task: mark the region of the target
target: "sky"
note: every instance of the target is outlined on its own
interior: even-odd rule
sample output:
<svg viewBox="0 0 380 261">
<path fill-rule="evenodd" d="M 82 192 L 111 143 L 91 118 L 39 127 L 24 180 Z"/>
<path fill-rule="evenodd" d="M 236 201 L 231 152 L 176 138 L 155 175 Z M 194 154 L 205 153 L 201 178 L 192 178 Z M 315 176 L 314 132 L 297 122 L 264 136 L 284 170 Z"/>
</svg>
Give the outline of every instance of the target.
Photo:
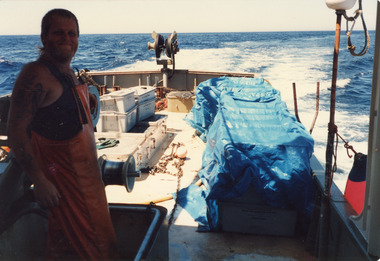
<svg viewBox="0 0 380 261">
<path fill-rule="evenodd" d="M 78 18 L 81 34 L 142 33 L 150 33 L 154 30 L 159 33 L 168 33 L 175 31 L 180 33 L 191 32 L 250 32 L 273 31 L 316 31 L 335 30 L 336 18 L 335 11 L 327 7 L 324 0 L 197 0 L 67 0 L 63 1 L 53 0 L 0 0 L 0 35 L 39 35 L 41 19 L 46 12 L 54 8 L 65 8 L 73 12 Z M 362 0 L 365 20 L 369 30 L 375 29 L 377 0 Z M 352 16 L 358 5 L 357 3 L 353 8 L 347 11 L 348 15 Z M 361 22 L 357 22 L 357 30 L 361 30 Z M 344 22 L 341 29 L 346 30 Z"/>
</svg>

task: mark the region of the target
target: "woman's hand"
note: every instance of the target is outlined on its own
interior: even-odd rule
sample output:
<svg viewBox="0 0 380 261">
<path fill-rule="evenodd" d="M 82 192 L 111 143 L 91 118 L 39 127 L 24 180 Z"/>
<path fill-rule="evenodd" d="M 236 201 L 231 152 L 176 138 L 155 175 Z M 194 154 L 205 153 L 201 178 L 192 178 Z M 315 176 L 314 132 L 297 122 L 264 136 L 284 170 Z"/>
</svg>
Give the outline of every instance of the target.
<svg viewBox="0 0 380 261">
<path fill-rule="evenodd" d="M 51 183 L 48 179 L 44 178 L 34 184 L 34 192 L 35 198 L 40 207 L 45 208 L 50 208 L 58 206 L 61 196 L 55 185 Z"/>
</svg>

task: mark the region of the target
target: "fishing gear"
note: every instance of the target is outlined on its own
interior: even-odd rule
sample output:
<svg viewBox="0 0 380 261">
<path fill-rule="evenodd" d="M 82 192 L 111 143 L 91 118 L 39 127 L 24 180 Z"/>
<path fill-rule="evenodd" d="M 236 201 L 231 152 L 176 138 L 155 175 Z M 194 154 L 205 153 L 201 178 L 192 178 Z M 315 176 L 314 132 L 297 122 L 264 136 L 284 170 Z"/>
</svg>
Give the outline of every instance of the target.
<svg viewBox="0 0 380 261">
<path fill-rule="evenodd" d="M 355 156 L 359 155 L 359 153 L 355 151 L 352 145 L 349 145 L 349 142 L 343 139 L 343 138 L 337 131 L 336 133 L 337 137 L 337 141 L 336 141 L 338 144 L 338 138 L 340 138 L 344 143 L 344 147 L 345 147 L 347 152 L 347 156 L 350 158 L 352 158 L 352 155 L 350 155 L 349 150 L 351 150 L 355 155 Z"/>
<path fill-rule="evenodd" d="M 355 157 L 360 159 L 364 154 L 360 153 L 359 153 L 354 149 L 352 145 L 348 144 L 350 143 L 344 139 L 338 132 L 338 128 L 336 125 L 332 125 L 331 127 L 332 129 L 328 131 L 334 132 L 336 136 L 334 153 L 333 154 L 333 159 L 334 161 L 332 165 L 332 169 L 330 179 L 330 188 L 328 189 L 331 189 L 332 182 L 334 174 L 337 170 L 337 159 L 338 143 L 340 138 L 344 143 L 344 148 L 346 149 L 347 155 L 350 159 L 351 158 L 354 156 L 350 154 L 349 150 L 350 150 L 354 153 Z"/>
<path fill-rule="evenodd" d="M 157 34 L 154 30 L 151 37 L 155 40 L 153 43 L 148 42 L 148 50 L 154 50 L 156 55 L 156 61 L 158 65 L 164 65 L 162 70 L 163 74 L 163 87 L 167 87 L 167 83 L 168 79 L 172 78 L 174 74 L 175 70 L 175 55 L 179 50 L 178 44 L 177 35 L 176 31 L 169 35 L 165 41 L 164 38 L 161 34 Z M 172 70 L 168 69 L 168 65 L 172 65 Z M 170 70 L 170 75 L 168 74 Z M 166 58 L 165 56 L 166 53 Z"/>
<path fill-rule="evenodd" d="M 362 5 L 362 0 L 359 0 L 359 8 L 355 11 L 355 15 L 351 17 L 347 16 L 346 11 L 343 12 L 343 15 L 346 20 L 346 25 L 347 45 L 348 43 L 347 48 L 353 56 L 362 56 L 368 52 L 370 44 L 370 37 L 366 25 L 363 14 Z M 365 40 L 364 45 L 361 51 L 357 53 L 355 52 L 356 48 L 356 46 L 352 44 L 351 37 L 353 29 L 356 23 L 356 21 L 359 16 L 362 21 L 362 24 L 364 32 L 364 36 Z M 352 23 L 350 30 L 348 30 L 349 26 L 349 22 L 353 22 Z"/>
<path fill-rule="evenodd" d="M 355 11 L 354 16 L 348 16 L 346 11 L 352 8 L 355 4 L 357 0 L 325 0 L 327 6 L 332 9 L 336 10 L 336 14 L 343 15 L 346 20 L 347 48 L 353 56 L 362 56 L 368 52 L 370 43 L 370 39 L 367 27 L 363 15 L 362 0 L 359 0 L 359 8 Z M 360 52 L 356 53 L 356 46 L 352 44 L 351 38 L 352 34 L 356 21 L 360 17 L 362 24 L 364 32 L 364 44 L 363 48 Z M 352 22 L 350 29 L 349 28 L 349 23 Z"/>
</svg>

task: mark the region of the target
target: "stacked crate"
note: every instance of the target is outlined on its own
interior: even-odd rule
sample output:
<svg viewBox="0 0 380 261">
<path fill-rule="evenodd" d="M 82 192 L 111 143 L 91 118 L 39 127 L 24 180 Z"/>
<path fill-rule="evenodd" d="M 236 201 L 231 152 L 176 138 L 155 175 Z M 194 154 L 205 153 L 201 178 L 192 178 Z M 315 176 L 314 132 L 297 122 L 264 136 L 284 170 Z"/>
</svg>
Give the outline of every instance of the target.
<svg viewBox="0 0 380 261">
<path fill-rule="evenodd" d="M 146 119 L 154 115 L 155 109 L 155 101 L 156 103 L 155 92 L 156 88 L 155 87 L 147 86 L 138 86 L 129 88 L 135 92 L 135 100 L 137 107 L 137 120 L 138 122 Z"/>
<path fill-rule="evenodd" d="M 155 87 L 147 86 L 137 86 L 135 87 L 127 88 L 104 95 L 100 97 L 100 104 L 101 108 L 99 120 L 97 127 L 97 132 L 107 132 L 111 131 L 120 132 L 127 132 L 135 126 L 137 122 L 144 120 L 154 115 L 155 109 Z"/>
<path fill-rule="evenodd" d="M 115 91 L 109 94 L 104 95 L 100 97 L 100 114 L 99 121 L 97 125 L 97 132 L 108 132 L 112 131 L 119 132 L 127 132 L 136 125 L 136 121 L 137 111 L 137 107 L 134 95 L 136 91 L 128 89 L 122 89 L 124 90 Z"/>
</svg>

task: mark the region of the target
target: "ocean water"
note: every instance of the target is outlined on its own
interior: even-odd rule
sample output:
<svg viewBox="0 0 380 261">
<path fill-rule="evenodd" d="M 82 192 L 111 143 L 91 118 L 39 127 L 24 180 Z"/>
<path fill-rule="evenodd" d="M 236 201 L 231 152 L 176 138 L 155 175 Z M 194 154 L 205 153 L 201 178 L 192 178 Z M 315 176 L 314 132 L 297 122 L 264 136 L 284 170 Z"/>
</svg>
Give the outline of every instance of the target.
<svg viewBox="0 0 380 261">
<path fill-rule="evenodd" d="M 290 111 L 294 111 L 292 84 L 296 84 L 297 88 L 298 108 L 300 119 L 307 129 L 311 127 L 316 107 L 316 85 L 320 81 L 320 96 L 319 113 L 312 135 L 315 140 L 315 154 L 324 166 L 327 135 L 327 125 L 329 121 L 330 93 L 335 33 L 334 31 L 322 32 L 278 32 L 216 33 L 178 33 L 179 51 L 176 57 L 176 69 L 183 69 L 217 71 L 247 72 L 254 73 L 267 79 L 277 89 L 281 91 L 282 99 L 286 102 Z M 367 153 L 367 147 L 370 99 L 372 78 L 373 54 L 373 43 L 368 53 L 362 57 L 351 56 L 346 47 L 346 36 L 342 31 L 340 48 L 337 85 L 336 114 L 335 119 L 339 134 L 354 147 L 357 152 Z M 80 69 L 86 68 L 92 71 L 119 70 L 148 70 L 161 68 L 156 65 L 154 51 L 147 51 L 147 42 L 152 42 L 151 34 L 106 34 L 102 35 L 80 35 L 80 47 L 71 65 Z M 9 93 L 22 66 L 38 57 L 39 36 L 0 36 L 0 95 Z M 353 159 L 348 156 L 341 140 L 338 146 L 337 164 L 338 170 L 333 179 L 343 191 L 347 174 L 352 167 Z M 354 32 L 352 41 L 360 51 L 364 41 L 362 32 Z M 369 34 L 374 40 L 374 31 Z"/>
</svg>

